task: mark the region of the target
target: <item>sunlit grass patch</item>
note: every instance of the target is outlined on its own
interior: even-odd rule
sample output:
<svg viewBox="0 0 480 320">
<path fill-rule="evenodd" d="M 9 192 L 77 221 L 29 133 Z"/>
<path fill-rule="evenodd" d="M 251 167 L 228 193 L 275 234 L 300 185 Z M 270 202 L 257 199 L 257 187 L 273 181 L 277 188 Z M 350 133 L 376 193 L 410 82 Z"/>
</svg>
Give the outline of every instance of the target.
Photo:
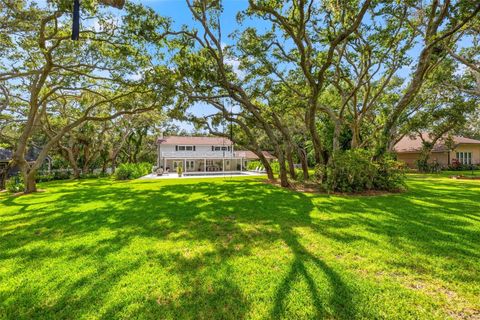
<svg viewBox="0 0 480 320">
<path fill-rule="evenodd" d="M 3 194 L 0 198 L 0 318 L 139 318 L 143 319 L 340 318 L 348 319 L 357 318 L 438 319 L 475 316 L 479 313 L 480 275 L 480 182 L 453 180 L 444 175 L 409 175 L 407 193 L 356 197 L 293 192 L 264 183 L 258 178 L 197 179 L 117 182 L 108 179 L 42 183 L 45 192 L 27 196 L 13 197 Z"/>
</svg>

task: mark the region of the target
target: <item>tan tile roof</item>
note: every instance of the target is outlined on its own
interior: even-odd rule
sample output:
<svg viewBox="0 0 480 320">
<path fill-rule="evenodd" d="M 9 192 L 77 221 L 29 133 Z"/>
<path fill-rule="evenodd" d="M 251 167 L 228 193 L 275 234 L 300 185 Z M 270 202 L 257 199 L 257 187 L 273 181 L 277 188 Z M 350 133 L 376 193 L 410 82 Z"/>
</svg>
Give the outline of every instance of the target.
<svg viewBox="0 0 480 320">
<path fill-rule="evenodd" d="M 256 154 L 251 151 L 246 150 L 242 150 L 240 151 L 235 151 L 235 157 L 244 158 L 244 159 L 253 160 L 259 159 L 259 158 Z M 277 159 L 267 151 L 262 151 L 263 155 L 268 159 Z"/>
<path fill-rule="evenodd" d="M 417 135 L 415 136 L 405 136 L 395 145 L 394 150 L 399 153 L 412 152 L 420 152 L 422 148 L 422 139 Z M 452 136 L 455 145 L 464 144 L 480 144 L 480 140 L 477 140 L 459 136 Z M 445 144 L 445 140 L 442 138 L 438 140 L 433 149 L 432 152 L 443 152 L 448 151 L 448 147 Z M 422 137 L 423 137 L 425 141 L 431 141 L 431 139 L 427 133 L 422 133 Z"/>
<path fill-rule="evenodd" d="M 220 137 L 190 136 L 165 136 L 165 137 L 157 139 L 157 143 L 172 145 L 227 145 L 232 145 L 232 143 L 229 139 Z"/>
</svg>

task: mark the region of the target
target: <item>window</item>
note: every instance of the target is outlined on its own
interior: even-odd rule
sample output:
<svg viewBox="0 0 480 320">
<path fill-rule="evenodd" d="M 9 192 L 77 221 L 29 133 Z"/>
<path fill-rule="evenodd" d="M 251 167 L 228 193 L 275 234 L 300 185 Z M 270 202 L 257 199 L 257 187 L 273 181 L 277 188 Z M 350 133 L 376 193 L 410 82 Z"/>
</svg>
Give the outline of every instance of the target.
<svg viewBox="0 0 480 320">
<path fill-rule="evenodd" d="M 462 164 L 472 164 L 472 153 L 470 152 L 457 152 L 456 155 L 457 160 Z"/>
<path fill-rule="evenodd" d="M 206 165 L 209 166 L 213 166 L 213 160 L 206 160 Z"/>
<path fill-rule="evenodd" d="M 186 168 L 189 169 L 194 169 L 194 161 L 186 161 Z"/>
<path fill-rule="evenodd" d="M 177 145 L 176 147 L 176 151 L 195 151 L 195 146 L 191 145 Z"/>
<path fill-rule="evenodd" d="M 229 146 L 213 146 L 212 149 L 212 151 L 231 151 L 231 147 Z"/>
</svg>

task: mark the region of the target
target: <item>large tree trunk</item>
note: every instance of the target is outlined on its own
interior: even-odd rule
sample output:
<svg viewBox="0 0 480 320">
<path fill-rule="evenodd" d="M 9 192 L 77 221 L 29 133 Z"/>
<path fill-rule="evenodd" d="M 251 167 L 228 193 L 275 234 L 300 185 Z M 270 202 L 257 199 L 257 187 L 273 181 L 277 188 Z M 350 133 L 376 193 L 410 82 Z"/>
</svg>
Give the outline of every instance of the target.
<svg viewBox="0 0 480 320">
<path fill-rule="evenodd" d="M 6 182 L 8 170 L 8 166 L 5 168 L 0 170 L 0 190 L 1 190 L 5 189 L 6 185 Z"/>
<path fill-rule="evenodd" d="M 359 127 L 355 120 L 355 122 L 352 124 L 351 129 L 352 133 L 351 148 L 354 149 L 358 148 L 360 144 L 360 138 Z"/>
<path fill-rule="evenodd" d="M 299 157 L 302 168 L 304 180 L 309 180 L 308 163 L 307 159 L 306 150 L 300 147 L 296 149 L 299 151 L 297 152 Z"/>
<path fill-rule="evenodd" d="M 340 120 L 335 120 L 334 125 L 333 140 L 332 144 L 333 146 L 333 152 L 336 152 L 340 150 L 340 140 L 341 128 L 342 124 Z"/>
<path fill-rule="evenodd" d="M 36 170 L 32 170 L 25 174 L 24 175 L 24 180 L 25 188 L 24 192 L 25 194 L 37 192 L 36 179 Z"/>
<path fill-rule="evenodd" d="M 305 121 L 307 125 L 307 130 L 309 131 L 313 148 L 314 153 L 314 157 L 316 164 L 324 164 L 323 152 L 323 148 L 321 142 L 317 129 L 315 120 L 316 112 L 312 111 L 306 114 L 308 115 L 306 116 Z"/>
<path fill-rule="evenodd" d="M 289 174 L 292 179 L 296 179 L 296 174 L 295 170 L 293 157 L 292 152 L 292 148 L 290 144 L 288 143 L 287 142 L 286 149 L 286 159 L 287 161 Z"/>
<path fill-rule="evenodd" d="M 77 179 L 80 177 L 80 170 L 77 164 L 73 150 L 69 147 L 67 147 L 61 146 L 63 150 L 67 153 L 67 159 L 70 164 L 71 168 L 72 167 L 74 178 Z"/>
<path fill-rule="evenodd" d="M 279 149 L 281 148 L 276 148 L 278 149 L 277 154 L 279 165 L 279 171 L 280 185 L 283 187 L 289 187 L 290 185 L 288 181 L 287 170 L 287 168 L 285 162 L 285 158 L 283 152 L 284 151 Z"/>
<path fill-rule="evenodd" d="M 72 167 L 73 171 L 73 173 L 74 179 L 78 179 L 80 178 L 80 174 L 81 172 L 79 168 L 77 167 L 79 166 L 74 166 L 76 167 Z"/>
<path fill-rule="evenodd" d="M 264 167 L 267 174 L 268 179 L 270 180 L 274 180 L 274 176 L 273 171 L 271 167 L 270 163 L 263 154 L 261 150 L 257 149 L 259 150 L 250 150 L 253 152 L 258 156 Z"/>
</svg>

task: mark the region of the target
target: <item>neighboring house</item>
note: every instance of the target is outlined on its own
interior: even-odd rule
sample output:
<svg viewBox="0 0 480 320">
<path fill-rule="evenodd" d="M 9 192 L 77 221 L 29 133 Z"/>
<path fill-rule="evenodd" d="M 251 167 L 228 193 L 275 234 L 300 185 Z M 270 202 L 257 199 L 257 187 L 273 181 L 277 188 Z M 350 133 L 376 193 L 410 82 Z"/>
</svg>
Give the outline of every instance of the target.
<svg viewBox="0 0 480 320">
<path fill-rule="evenodd" d="M 254 154 L 249 151 L 235 151 L 233 143 L 229 139 L 220 137 L 214 137 L 172 136 L 160 137 L 157 141 L 157 167 L 162 167 L 171 171 L 175 171 L 178 167 L 182 167 L 184 172 L 204 172 L 227 171 L 241 171 L 246 170 L 246 165 L 249 161 L 259 159 Z M 273 158 L 268 152 L 268 158 Z"/>
<path fill-rule="evenodd" d="M 455 158 L 460 164 L 480 164 L 480 140 L 473 139 L 457 136 L 452 136 L 453 146 L 448 146 L 445 139 L 439 139 L 433 148 L 429 158 L 429 163 L 437 162 L 442 167 L 446 167 L 452 164 Z M 419 158 L 422 148 L 422 139 L 418 136 L 405 136 L 395 145 L 394 150 L 397 154 L 398 160 L 403 161 L 411 168 L 416 168 L 416 162 Z M 426 141 L 431 141 L 427 133 L 423 133 L 422 138 Z"/>
<path fill-rule="evenodd" d="M 8 165 L 12 159 L 13 153 L 11 150 L 5 149 L 0 149 L 0 170 L 7 169 Z M 25 155 L 25 160 L 30 163 L 34 162 L 37 157 L 40 150 L 34 147 L 30 147 L 27 151 Z M 10 167 L 9 170 L 8 175 L 11 176 L 19 172 L 19 167 Z M 51 163 L 51 159 L 48 155 L 45 161 L 46 165 L 48 171 L 50 171 Z"/>
</svg>

